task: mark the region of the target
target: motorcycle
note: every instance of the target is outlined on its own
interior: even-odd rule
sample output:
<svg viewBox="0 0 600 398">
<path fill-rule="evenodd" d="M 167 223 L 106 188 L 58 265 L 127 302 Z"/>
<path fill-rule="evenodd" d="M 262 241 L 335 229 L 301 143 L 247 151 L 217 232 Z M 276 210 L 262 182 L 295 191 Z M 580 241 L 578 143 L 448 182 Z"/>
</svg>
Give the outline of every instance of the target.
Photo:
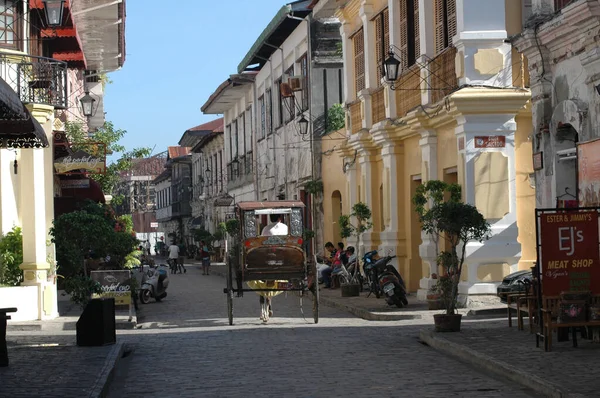
<svg viewBox="0 0 600 398">
<path fill-rule="evenodd" d="M 408 304 L 408 301 L 406 297 L 406 288 L 403 280 L 400 274 L 390 262 L 395 256 L 387 256 L 377 260 L 373 265 L 378 275 L 378 283 L 380 292 L 386 296 L 386 303 L 391 306 L 395 304 L 398 308 L 402 308 Z"/>
<path fill-rule="evenodd" d="M 153 297 L 158 303 L 167 296 L 166 290 L 169 284 L 167 266 L 163 264 L 159 266 L 150 266 L 143 276 L 139 296 L 140 296 L 140 300 L 143 304 L 147 304 Z"/>
<path fill-rule="evenodd" d="M 367 296 L 368 298 L 371 294 L 375 294 L 376 298 L 380 298 L 381 294 L 378 282 L 378 270 L 374 265 L 376 261 L 375 257 L 378 255 L 377 249 L 364 254 L 363 259 L 363 271 L 365 275 L 364 284 L 369 291 Z"/>
</svg>

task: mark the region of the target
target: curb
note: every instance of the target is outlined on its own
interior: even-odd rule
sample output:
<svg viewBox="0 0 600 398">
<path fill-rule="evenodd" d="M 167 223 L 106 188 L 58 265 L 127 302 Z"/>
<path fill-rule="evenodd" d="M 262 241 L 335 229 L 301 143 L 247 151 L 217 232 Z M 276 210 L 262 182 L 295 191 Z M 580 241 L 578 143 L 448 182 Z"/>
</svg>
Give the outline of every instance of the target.
<svg viewBox="0 0 600 398">
<path fill-rule="evenodd" d="M 507 363 L 493 358 L 471 349 L 463 345 L 457 344 L 439 336 L 439 334 L 429 330 L 420 330 L 420 340 L 432 348 L 445 354 L 477 367 L 502 378 L 510 380 L 530 389 L 549 397 L 557 398 L 568 397 L 575 397 L 575 394 L 571 394 L 556 384 L 540 378 L 532 374 L 515 368 L 511 365 Z"/>
<path fill-rule="evenodd" d="M 371 321 L 392 321 L 407 320 L 422 319 L 422 316 L 418 314 L 393 315 L 373 313 L 365 309 L 340 303 L 336 300 L 320 295 L 319 299 L 321 304 L 346 311 L 360 318 Z M 210 269 L 211 274 L 217 275 L 222 277 L 226 277 L 226 271 Z M 308 296 L 312 299 L 311 295 Z"/>
<path fill-rule="evenodd" d="M 89 395 L 89 398 L 103 398 L 107 395 L 110 383 L 112 380 L 114 375 L 114 371 L 123 354 L 125 346 L 124 343 L 117 342 L 114 347 L 110 351 Z"/>
</svg>

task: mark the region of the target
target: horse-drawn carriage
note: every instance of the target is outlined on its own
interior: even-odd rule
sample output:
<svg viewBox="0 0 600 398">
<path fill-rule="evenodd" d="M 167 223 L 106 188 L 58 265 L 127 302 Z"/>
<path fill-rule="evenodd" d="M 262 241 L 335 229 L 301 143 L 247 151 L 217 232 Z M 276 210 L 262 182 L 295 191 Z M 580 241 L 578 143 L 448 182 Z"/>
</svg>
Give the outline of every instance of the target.
<svg viewBox="0 0 600 398">
<path fill-rule="evenodd" d="M 260 295 L 261 307 L 261 319 L 266 323 L 272 314 L 271 299 L 278 294 L 285 292 L 298 292 L 301 299 L 312 293 L 314 323 L 318 322 L 319 303 L 318 296 L 319 288 L 315 263 L 307 261 L 307 256 L 303 239 L 305 206 L 302 202 L 292 201 L 266 201 L 264 202 L 241 202 L 236 204 L 236 217 L 239 222 L 238 232 L 231 235 L 232 244 L 227 260 L 227 285 L 224 291 L 227 297 L 229 324 L 233 325 L 233 296 L 242 297 L 244 292 L 255 292 Z M 269 218 L 279 220 L 261 231 L 261 222 L 266 225 Z"/>
</svg>

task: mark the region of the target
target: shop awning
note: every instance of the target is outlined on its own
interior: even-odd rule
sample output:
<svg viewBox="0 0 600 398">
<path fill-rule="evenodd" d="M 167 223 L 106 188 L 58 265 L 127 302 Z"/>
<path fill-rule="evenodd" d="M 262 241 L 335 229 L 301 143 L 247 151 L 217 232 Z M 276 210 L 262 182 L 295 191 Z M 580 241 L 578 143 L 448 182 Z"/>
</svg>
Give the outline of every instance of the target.
<svg viewBox="0 0 600 398">
<path fill-rule="evenodd" d="M 33 148 L 48 147 L 49 145 L 44 129 L 30 113 L 21 101 L 17 94 L 10 85 L 0 78 L 0 148 Z"/>
</svg>

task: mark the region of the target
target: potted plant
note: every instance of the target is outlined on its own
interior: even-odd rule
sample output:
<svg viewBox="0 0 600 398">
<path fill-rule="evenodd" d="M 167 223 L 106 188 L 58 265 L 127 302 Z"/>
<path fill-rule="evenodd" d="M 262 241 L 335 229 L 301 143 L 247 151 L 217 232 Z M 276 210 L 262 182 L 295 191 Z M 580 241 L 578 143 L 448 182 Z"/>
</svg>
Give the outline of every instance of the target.
<svg viewBox="0 0 600 398">
<path fill-rule="evenodd" d="M 436 282 L 428 291 L 426 298 L 428 305 L 428 310 L 440 310 L 444 308 L 441 296 L 439 282 L 437 275 L 435 273 L 431 275 L 431 279 L 435 280 Z"/>
<path fill-rule="evenodd" d="M 350 215 L 343 215 L 339 217 L 339 222 L 342 238 L 347 238 L 353 236 L 357 238 L 357 258 L 361 258 L 361 247 L 360 243 L 362 234 L 372 228 L 373 224 L 371 220 L 372 213 L 369 207 L 365 203 L 359 202 L 352 207 L 352 211 Z M 342 297 L 359 296 L 360 290 L 359 275 L 360 271 L 359 267 L 355 267 L 355 271 L 353 273 L 349 282 L 341 284 Z M 351 221 L 352 217 L 357 221 L 354 225 Z"/>
<path fill-rule="evenodd" d="M 470 240 L 482 241 L 488 238 L 490 233 L 490 226 L 476 207 L 459 201 L 460 190 L 456 191 L 456 186 L 452 185 L 454 194 L 447 199 L 443 198 L 432 205 L 427 212 L 427 217 L 422 217 L 423 213 L 419 213 L 423 230 L 427 233 L 435 233 L 441 239 L 445 239 L 447 243 L 447 250 L 441 251 L 436 262 L 443 268 L 443 275 L 436 284 L 436 288 L 443 302 L 445 314 L 434 314 L 435 327 L 437 332 L 459 331 L 462 315 L 457 313 L 458 289 L 466 256 L 466 245 Z M 423 202 L 423 197 L 415 198 L 415 202 Z"/>
</svg>

